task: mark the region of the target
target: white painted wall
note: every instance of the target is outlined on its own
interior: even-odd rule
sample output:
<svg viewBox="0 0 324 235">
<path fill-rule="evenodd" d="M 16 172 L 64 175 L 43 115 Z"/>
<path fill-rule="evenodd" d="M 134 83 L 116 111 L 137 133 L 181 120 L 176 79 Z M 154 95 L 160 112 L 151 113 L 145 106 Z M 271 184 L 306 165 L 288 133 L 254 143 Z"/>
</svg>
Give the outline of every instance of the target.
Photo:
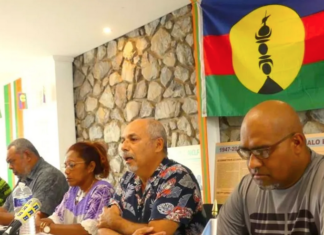
<svg viewBox="0 0 324 235">
<path fill-rule="evenodd" d="M 56 89 L 54 63 L 53 58 L 49 57 L 37 62 L 30 69 L 28 72 L 24 72 L 21 77 L 22 81 L 23 91 L 26 92 L 28 109 L 24 110 L 24 137 L 30 140 L 36 147 L 43 158 L 54 166 L 59 167 L 57 136 L 57 108 L 56 110 L 57 102 L 55 97 L 50 90 Z M 45 92 L 47 103 L 43 104 L 42 101 L 43 88 Z"/>
<path fill-rule="evenodd" d="M 4 101 L 3 86 L 17 79 L 22 77 L 22 88 L 27 96 L 27 103 L 28 109 L 24 110 L 24 137 L 30 140 L 38 150 L 41 156 L 52 165 L 58 168 L 62 166 L 66 151 L 69 146 L 75 142 L 75 127 L 73 99 L 72 58 L 54 57 L 44 57 L 40 58 L 13 61 L 17 66 L 17 73 L 8 75 L 7 77 L 0 77 L 0 107 L 2 114 L 0 121 L 0 176 L 7 180 L 6 147 Z M 42 99 L 43 91 L 45 91 L 46 99 L 46 103 L 42 103 Z M 28 63 L 28 67 L 26 64 L 20 68 L 19 63 Z"/>
<path fill-rule="evenodd" d="M 72 67 L 73 57 L 64 57 L 54 56 L 55 66 L 56 90 L 57 110 L 57 114 L 56 114 L 58 126 L 58 134 L 57 132 L 58 140 L 58 147 L 61 167 L 64 162 L 66 150 L 76 141 L 74 106 L 73 81 L 73 71 Z"/>
</svg>

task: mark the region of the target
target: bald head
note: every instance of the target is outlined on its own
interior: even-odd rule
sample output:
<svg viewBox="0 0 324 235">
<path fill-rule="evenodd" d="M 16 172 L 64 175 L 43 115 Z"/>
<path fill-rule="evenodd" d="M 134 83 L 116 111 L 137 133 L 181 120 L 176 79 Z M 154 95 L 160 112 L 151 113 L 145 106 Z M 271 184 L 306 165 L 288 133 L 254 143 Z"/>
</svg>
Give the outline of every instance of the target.
<svg viewBox="0 0 324 235">
<path fill-rule="evenodd" d="M 302 133 L 303 129 L 298 115 L 292 107 L 286 103 L 281 101 L 274 100 L 270 100 L 261 103 L 251 109 L 246 115 L 243 121 L 242 126 L 241 133 L 252 127 L 265 130 L 269 134 L 271 134 L 279 137 L 291 133 Z"/>
<path fill-rule="evenodd" d="M 310 152 L 307 146 L 305 137 L 303 133 L 302 125 L 297 114 L 291 106 L 284 102 L 271 100 L 260 103 L 248 112 L 243 121 L 241 129 L 241 153 L 248 157 L 248 167 L 255 180 L 260 187 L 269 189 L 278 188 L 287 188 L 295 184 L 302 175 L 310 161 Z"/>
</svg>

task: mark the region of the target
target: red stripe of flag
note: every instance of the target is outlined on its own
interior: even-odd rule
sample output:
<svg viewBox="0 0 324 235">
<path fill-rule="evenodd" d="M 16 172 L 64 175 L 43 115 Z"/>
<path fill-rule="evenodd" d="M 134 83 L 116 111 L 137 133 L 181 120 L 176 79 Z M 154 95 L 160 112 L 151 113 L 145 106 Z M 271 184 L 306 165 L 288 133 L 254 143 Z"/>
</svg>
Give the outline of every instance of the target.
<svg viewBox="0 0 324 235">
<path fill-rule="evenodd" d="M 234 71 L 232 61 L 232 51 L 229 38 L 229 34 L 218 36 L 205 36 L 203 40 L 204 52 L 204 60 L 205 72 L 206 76 L 214 74 L 225 75 L 234 74 Z"/>
<path fill-rule="evenodd" d="M 232 61 L 232 51 L 229 38 L 229 34 L 225 34 L 227 35 L 215 36 L 209 35 L 204 37 L 203 41 L 204 51 L 204 60 L 205 72 L 206 76 L 211 75 L 233 75 L 234 71 Z M 305 17 L 301 18 L 304 24 L 305 30 L 305 52 L 303 64 L 313 63 L 324 60 L 324 28 L 323 24 L 324 20 L 324 11 Z"/>
<path fill-rule="evenodd" d="M 312 63 L 324 60 L 324 11 L 305 17 L 301 18 L 304 24 L 305 30 L 305 52 L 303 64 L 305 64 Z"/>
</svg>

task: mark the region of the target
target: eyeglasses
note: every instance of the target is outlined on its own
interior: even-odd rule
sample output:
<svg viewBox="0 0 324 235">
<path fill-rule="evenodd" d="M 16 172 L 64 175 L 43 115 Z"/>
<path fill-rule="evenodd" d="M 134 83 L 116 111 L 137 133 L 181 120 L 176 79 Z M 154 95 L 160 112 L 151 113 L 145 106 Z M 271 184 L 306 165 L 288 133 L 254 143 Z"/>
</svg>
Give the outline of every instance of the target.
<svg viewBox="0 0 324 235">
<path fill-rule="evenodd" d="M 270 156 L 271 151 L 278 145 L 287 139 L 291 137 L 297 133 L 291 133 L 272 145 L 267 147 L 263 147 L 255 149 L 248 149 L 240 147 L 239 148 L 237 151 L 241 158 L 245 160 L 248 160 L 251 156 L 252 154 L 257 157 L 261 158 L 266 159 Z"/>
<path fill-rule="evenodd" d="M 73 170 L 77 164 L 81 164 L 86 162 L 83 161 L 81 162 L 69 162 L 64 164 L 63 167 L 63 168 Z"/>
</svg>

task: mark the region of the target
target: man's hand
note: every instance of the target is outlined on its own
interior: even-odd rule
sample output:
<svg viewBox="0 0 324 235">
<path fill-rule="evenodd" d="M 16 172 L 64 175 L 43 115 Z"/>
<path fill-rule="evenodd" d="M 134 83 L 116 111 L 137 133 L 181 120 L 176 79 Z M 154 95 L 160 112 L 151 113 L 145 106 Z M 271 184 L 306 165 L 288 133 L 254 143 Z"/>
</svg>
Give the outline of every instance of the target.
<svg viewBox="0 0 324 235">
<path fill-rule="evenodd" d="M 98 221 L 97 227 L 100 228 L 108 228 L 113 229 L 113 223 L 117 220 L 121 218 L 119 209 L 118 207 L 113 205 L 113 206 L 109 208 L 105 207 L 104 206 L 103 211 L 100 215 Z"/>
<path fill-rule="evenodd" d="M 143 235 L 147 234 L 156 235 L 165 235 L 167 234 L 163 231 L 155 233 L 152 233 L 154 229 L 153 227 L 143 227 L 145 228 L 138 229 L 132 234 L 135 235 Z"/>
<path fill-rule="evenodd" d="M 41 220 L 40 216 L 40 212 L 37 212 L 35 216 L 35 220 L 36 232 L 39 233 L 40 231 L 40 222 L 41 224 L 40 220 Z"/>
<path fill-rule="evenodd" d="M 3 207 L 0 207 L 0 213 L 4 213 L 8 211 Z"/>
</svg>

